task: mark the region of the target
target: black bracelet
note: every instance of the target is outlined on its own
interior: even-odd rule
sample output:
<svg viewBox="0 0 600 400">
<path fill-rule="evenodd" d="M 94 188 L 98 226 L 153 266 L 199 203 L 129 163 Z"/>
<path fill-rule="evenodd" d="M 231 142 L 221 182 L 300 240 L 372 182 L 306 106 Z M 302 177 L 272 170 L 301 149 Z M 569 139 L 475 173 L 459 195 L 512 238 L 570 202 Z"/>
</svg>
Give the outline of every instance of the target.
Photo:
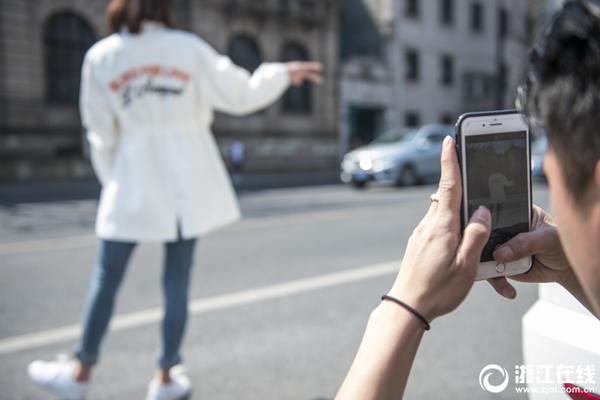
<svg viewBox="0 0 600 400">
<path fill-rule="evenodd" d="M 423 323 L 425 331 L 430 330 L 430 325 L 426 318 L 425 318 L 416 310 L 412 307 L 400 300 L 394 297 L 388 295 L 384 295 L 381 297 L 381 301 L 388 300 L 397 304 L 403 307 L 404 308 L 416 317 Z"/>
</svg>

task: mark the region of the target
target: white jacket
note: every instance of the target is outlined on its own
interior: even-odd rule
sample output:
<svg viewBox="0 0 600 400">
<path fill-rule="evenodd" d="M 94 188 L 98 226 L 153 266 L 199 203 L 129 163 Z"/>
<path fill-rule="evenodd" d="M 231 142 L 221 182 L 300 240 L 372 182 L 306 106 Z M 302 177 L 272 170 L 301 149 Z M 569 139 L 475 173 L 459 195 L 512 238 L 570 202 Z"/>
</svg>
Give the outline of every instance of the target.
<svg viewBox="0 0 600 400">
<path fill-rule="evenodd" d="M 252 75 L 233 64 L 229 58 L 218 54 L 210 46 L 193 34 L 167 28 L 157 23 L 144 22 L 141 34 L 135 35 L 124 33 L 114 34 L 96 43 L 86 54 L 83 66 L 80 104 L 82 119 L 90 145 L 93 166 L 103 186 L 96 222 L 96 232 L 99 238 L 129 241 L 157 240 L 171 241 L 176 239 L 179 220 L 182 238 L 192 238 L 237 220 L 240 214 L 234 192 L 210 129 L 214 110 L 240 115 L 256 111 L 267 106 L 278 98 L 289 85 L 289 76 L 281 63 L 263 63 Z"/>
</svg>

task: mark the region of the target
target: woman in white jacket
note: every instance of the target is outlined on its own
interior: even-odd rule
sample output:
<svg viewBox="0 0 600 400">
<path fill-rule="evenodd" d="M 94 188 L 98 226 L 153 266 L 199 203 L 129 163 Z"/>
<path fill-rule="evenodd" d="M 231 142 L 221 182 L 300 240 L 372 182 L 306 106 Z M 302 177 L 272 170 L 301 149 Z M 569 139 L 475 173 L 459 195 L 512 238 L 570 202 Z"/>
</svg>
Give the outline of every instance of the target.
<svg viewBox="0 0 600 400">
<path fill-rule="evenodd" d="M 158 241 L 167 243 L 163 281 L 166 302 L 157 374 L 149 385 L 148 399 L 178 399 L 190 393 L 189 379 L 170 369 L 181 361 L 179 350 L 187 317 L 187 297 L 189 277 L 196 238 L 238 219 L 240 214 L 234 193 L 210 129 L 214 110 L 237 115 L 252 113 L 271 104 L 280 97 L 290 84 L 299 84 L 306 80 L 319 83 L 321 65 L 317 63 L 264 63 L 252 74 L 234 65 L 228 57 L 220 55 L 196 35 L 171 28 L 168 0 L 113 0 L 108 7 L 108 18 L 113 34 L 95 44 L 86 54 L 83 65 L 80 106 L 82 118 L 91 147 L 92 163 L 102 186 L 102 190 L 96 224 L 96 232 L 99 239 L 99 254 L 83 322 L 83 333 L 73 361 L 34 361 L 29 368 L 30 377 L 42 387 L 65 399 L 85 398 L 92 367 L 97 361 L 100 344 L 110 320 L 115 296 L 134 247 L 139 241 Z"/>
</svg>

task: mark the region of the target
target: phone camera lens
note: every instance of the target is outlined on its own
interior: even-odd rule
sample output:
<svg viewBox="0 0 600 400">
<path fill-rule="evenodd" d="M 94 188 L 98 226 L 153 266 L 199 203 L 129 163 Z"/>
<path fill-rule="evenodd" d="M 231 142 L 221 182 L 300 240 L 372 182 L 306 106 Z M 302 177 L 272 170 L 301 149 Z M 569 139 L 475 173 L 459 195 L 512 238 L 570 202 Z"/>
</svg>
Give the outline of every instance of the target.
<svg viewBox="0 0 600 400">
<path fill-rule="evenodd" d="M 484 127 L 487 125 L 483 124 L 481 125 Z"/>
</svg>

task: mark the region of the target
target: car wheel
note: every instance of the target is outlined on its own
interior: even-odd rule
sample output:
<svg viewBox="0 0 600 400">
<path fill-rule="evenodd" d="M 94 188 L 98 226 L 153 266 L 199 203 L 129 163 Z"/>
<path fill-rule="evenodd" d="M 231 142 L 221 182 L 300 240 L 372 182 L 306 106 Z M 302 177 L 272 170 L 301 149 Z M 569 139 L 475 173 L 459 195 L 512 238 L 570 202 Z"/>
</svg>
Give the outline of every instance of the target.
<svg viewBox="0 0 600 400">
<path fill-rule="evenodd" d="M 403 167 L 399 174 L 397 181 L 397 186 L 412 186 L 416 185 L 419 181 L 419 177 L 417 176 L 416 172 L 412 166 L 408 165 Z"/>
<path fill-rule="evenodd" d="M 352 186 L 357 189 L 362 189 L 366 188 L 367 182 L 365 181 L 352 181 Z"/>
</svg>

